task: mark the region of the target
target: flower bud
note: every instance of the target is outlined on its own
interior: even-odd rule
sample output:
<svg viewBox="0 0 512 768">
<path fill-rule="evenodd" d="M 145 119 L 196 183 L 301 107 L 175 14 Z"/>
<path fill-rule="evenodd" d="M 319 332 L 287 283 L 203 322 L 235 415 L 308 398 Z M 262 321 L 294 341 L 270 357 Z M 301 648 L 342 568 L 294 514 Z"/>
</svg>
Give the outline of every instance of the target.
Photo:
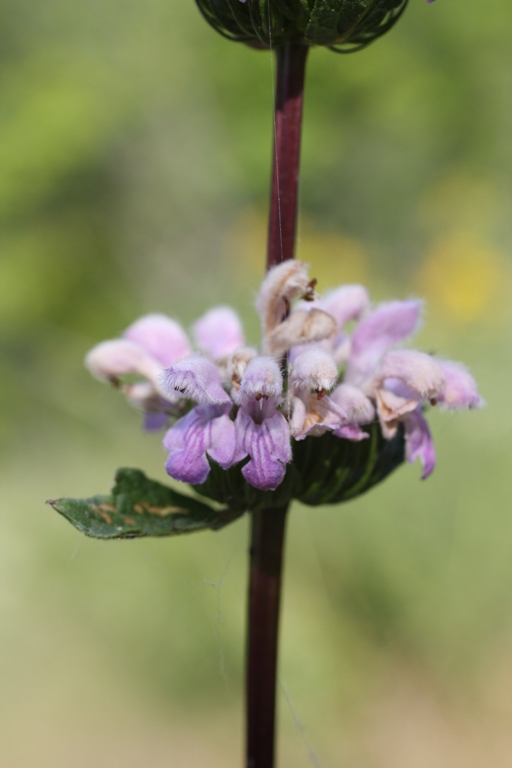
<svg viewBox="0 0 512 768">
<path fill-rule="evenodd" d="M 273 48 L 290 42 L 313 46 L 321 45 L 328 46 L 339 52 L 350 52 L 364 47 L 391 28 L 406 7 L 408 0 L 279 0 L 195 0 L 206 21 L 221 34 L 229 39 L 242 42 L 258 48 Z"/>
</svg>

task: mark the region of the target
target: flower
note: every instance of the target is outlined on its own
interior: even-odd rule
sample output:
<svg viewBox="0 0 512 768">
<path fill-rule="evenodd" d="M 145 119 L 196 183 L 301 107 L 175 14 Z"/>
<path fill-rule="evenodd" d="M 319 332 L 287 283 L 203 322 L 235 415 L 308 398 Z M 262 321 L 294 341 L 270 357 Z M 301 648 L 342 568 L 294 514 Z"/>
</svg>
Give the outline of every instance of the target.
<svg viewBox="0 0 512 768">
<path fill-rule="evenodd" d="M 179 397 L 172 395 L 168 396 L 160 387 L 159 375 L 166 367 L 190 353 L 190 346 L 186 335 L 178 323 L 162 314 L 151 314 L 142 317 L 127 328 L 121 338 L 102 342 L 89 351 L 85 359 L 86 366 L 96 378 L 110 382 L 123 391 L 130 403 L 141 408 L 145 415 L 145 427 L 151 430 L 160 428 L 166 424 L 170 415 L 179 413 L 178 403 Z M 140 376 L 141 380 L 131 383 L 123 383 L 122 378 L 130 374 Z"/>
<path fill-rule="evenodd" d="M 206 456 L 207 454 L 225 470 L 233 464 L 235 445 L 235 430 L 234 425 L 227 415 L 232 405 L 230 398 L 222 387 L 221 377 L 215 364 L 206 358 L 199 355 L 190 355 L 166 370 L 160 377 L 162 387 L 170 397 L 175 392 L 199 404 L 167 431 L 163 443 L 169 454 L 165 469 L 175 479 L 197 485 L 205 481 L 210 469 Z"/>
<path fill-rule="evenodd" d="M 358 324 L 351 338 L 345 381 L 360 388 L 363 393 L 375 403 L 382 432 L 385 438 L 390 439 L 396 434 L 400 422 L 404 425 L 407 461 L 412 462 L 419 458 L 423 468 L 422 479 L 426 478 L 435 468 L 435 453 L 428 425 L 422 411 L 427 404 L 434 405 L 441 401 L 449 408 L 476 407 L 484 403 L 477 394 L 476 384 L 468 371 L 457 363 L 440 361 L 429 355 L 413 350 L 394 349 L 395 345 L 404 340 L 418 328 L 422 306 L 419 301 L 410 300 L 402 302 L 392 302 L 379 306 Z"/>
<path fill-rule="evenodd" d="M 168 455 L 165 468 L 174 479 L 201 487 L 203 492 L 216 495 L 207 483 L 216 482 L 233 468 L 238 480 L 259 491 L 273 492 L 281 487 L 297 456 L 303 462 L 298 476 L 288 482 L 290 494 L 306 475 L 315 484 L 317 476 L 332 478 L 329 492 L 301 493 L 304 498 L 336 500 L 344 481 L 344 468 L 337 463 L 348 460 L 351 453 L 374 463 L 365 476 L 356 459 L 353 470 L 362 490 L 380 480 L 405 457 L 410 463 L 420 459 L 423 479 L 435 469 L 435 451 L 425 415 L 427 409 L 438 404 L 441 409 L 477 408 L 483 404 L 472 376 L 463 365 L 400 346 L 419 326 L 423 304 L 415 299 L 387 302 L 372 309 L 366 288 L 358 285 L 343 286 L 319 298 L 305 264 L 291 259 L 268 271 L 255 300 L 263 331 L 260 348 L 247 346 L 238 316 L 229 306 L 211 309 L 192 326 L 196 352 L 178 323 L 159 314 L 143 317 L 127 329 L 121 339 L 101 343 L 87 355 L 86 364 L 97 377 L 112 381 L 124 391 L 130 402 L 144 409 L 147 421 L 176 421 L 167 429 L 163 442 Z M 120 378 L 133 373 L 142 378 L 134 383 L 122 383 Z M 231 489 L 222 494 L 236 500 Z M 346 328 L 350 322 L 354 327 L 350 334 Z M 212 481 L 212 466 L 218 469 Z"/>
<path fill-rule="evenodd" d="M 271 357 L 259 356 L 248 362 L 236 399 L 240 406 L 235 420 L 236 440 L 235 462 L 250 456 L 250 461 L 242 467 L 242 473 L 247 482 L 261 490 L 274 490 L 283 480 L 286 470 L 286 466 L 292 457 L 289 426 L 283 414 L 277 410 L 282 398 L 283 379 L 278 363 Z"/>
</svg>

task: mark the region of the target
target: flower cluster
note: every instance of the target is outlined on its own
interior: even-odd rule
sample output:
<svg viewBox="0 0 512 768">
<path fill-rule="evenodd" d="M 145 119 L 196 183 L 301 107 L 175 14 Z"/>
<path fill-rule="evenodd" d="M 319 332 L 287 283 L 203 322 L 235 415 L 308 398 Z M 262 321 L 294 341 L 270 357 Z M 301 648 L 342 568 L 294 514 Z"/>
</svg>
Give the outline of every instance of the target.
<svg viewBox="0 0 512 768">
<path fill-rule="evenodd" d="M 405 456 L 410 463 L 419 458 L 425 479 L 435 467 L 435 451 L 423 410 L 436 404 L 450 409 L 479 407 L 482 403 L 475 382 L 464 365 L 398 346 L 418 328 L 422 306 L 417 300 L 394 301 L 372 308 L 364 286 L 346 285 L 319 297 L 304 263 L 292 259 L 268 271 L 255 301 L 262 325 L 261 348 L 247 347 L 240 322 L 234 310 L 224 306 L 209 311 L 192 326 L 196 352 L 178 323 L 162 315 L 145 315 L 126 330 L 122 338 L 101 343 L 89 352 L 85 363 L 93 374 L 120 387 L 130 402 L 144 409 L 146 429 L 156 429 L 175 421 L 166 432 L 163 443 L 168 455 L 166 470 L 171 477 L 194 485 L 206 482 L 213 461 L 225 470 L 239 463 L 246 482 L 263 491 L 274 490 L 281 484 L 291 461 L 293 441 L 311 441 L 328 432 L 338 440 L 358 442 L 369 439 L 368 425 L 378 421 L 383 438 L 391 441 L 401 428 L 405 439 Z M 121 379 L 135 373 L 140 379 L 129 384 Z"/>
</svg>

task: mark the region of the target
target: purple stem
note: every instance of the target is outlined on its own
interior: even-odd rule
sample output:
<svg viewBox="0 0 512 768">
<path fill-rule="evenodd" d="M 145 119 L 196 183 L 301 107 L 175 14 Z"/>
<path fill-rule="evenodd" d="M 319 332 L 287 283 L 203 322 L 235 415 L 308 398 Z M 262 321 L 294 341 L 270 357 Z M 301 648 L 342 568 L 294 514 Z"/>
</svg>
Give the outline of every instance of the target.
<svg viewBox="0 0 512 768">
<path fill-rule="evenodd" d="M 246 682 L 247 747 L 246 768 L 273 768 L 275 755 L 275 721 L 279 610 L 280 604 L 285 527 L 288 505 L 282 508 L 253 511 L 251 517 L 251 531 Z M 290 42 L 277 49 L 277 69 L 273 171 L 270 208 L 267 269 L 294 257 L 297 211 L 300 145 L 305 69 L 308 47 Z"/>
<path fill-rule="evenodd" d="M 246 678 L 247 692 L 247 757 L 246 768 L 273 768 L 275 749 L 275 709 L 279 611 L 281 590 L 283 552 L 287 507 L 252 512 L 248 625 L 247 666 Z"/>
<path fill-rule="evenodd" d="M 300 145 L 305 68 L 308 50 L 307 46 L 294 43 L 287 43 L 277 49 L 277 72 L 274 135 L 273 173 L 269 222 L 267 269 L 294 257 L 298 194 Z"/>
</svg>

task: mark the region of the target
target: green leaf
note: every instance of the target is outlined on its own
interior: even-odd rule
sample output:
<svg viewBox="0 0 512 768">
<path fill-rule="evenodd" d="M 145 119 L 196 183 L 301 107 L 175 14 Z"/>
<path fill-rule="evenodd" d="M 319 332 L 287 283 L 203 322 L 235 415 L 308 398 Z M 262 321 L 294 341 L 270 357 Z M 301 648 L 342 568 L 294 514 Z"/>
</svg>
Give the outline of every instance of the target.
<svg viewBox="0 0 512 768">
<path fill-rule="evenodd" d="M 98 495 L 84 499 L 63 498 L 47 502 L 85 535 L 103 539 L 132 538 L 147 536 L 165 536 L 210 529 L 217 530 L 238 518 L 245 511 L 225 509 L 218 511 L 201 501 L 181 494 L 168 487 L 147 478 L 142 471 L 134 469 L 118 469 L 111 495 Z"/>
</svg>

